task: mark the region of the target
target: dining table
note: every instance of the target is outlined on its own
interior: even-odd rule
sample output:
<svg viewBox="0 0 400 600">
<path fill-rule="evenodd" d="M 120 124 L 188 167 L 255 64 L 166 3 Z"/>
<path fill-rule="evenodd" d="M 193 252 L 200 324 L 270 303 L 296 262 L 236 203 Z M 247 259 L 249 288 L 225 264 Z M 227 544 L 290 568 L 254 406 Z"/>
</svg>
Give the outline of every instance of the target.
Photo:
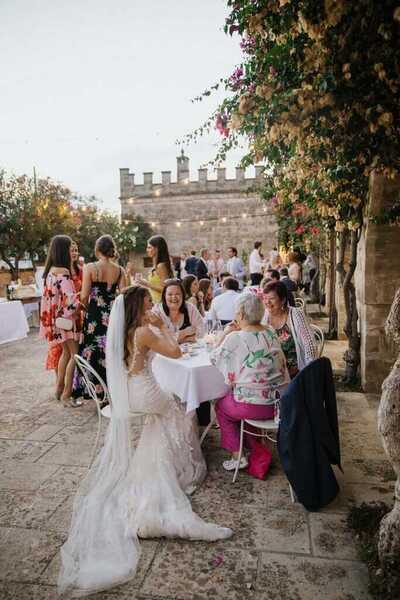
<svg viewBox="0 0 400 600">
<path fill-rule="evenodd" d="M 29 330 L 29 326 L 27 321 L 22 302 L 18 300 L 14 301 L 4 301 L 0 302 L 0 344 L 2 344 L 26 338 Z"/>
<path fill-rule="evenodd" d="M 186 412 L 190 413 L 199 407 L 201 403 L 222 397 L 231 389 L 225 382 L 223 375 L 210 361 L 210 353 L 202 343 L 189 347 L 190 354 L 185 352 L 181 358 L 173 359 L 157 354 L 153 360 L 152 367 L 154 375 L 161 388 L 168 392 L 172 393 L 180 399 L 182 403 L 186 403 Z"/>
</svg>

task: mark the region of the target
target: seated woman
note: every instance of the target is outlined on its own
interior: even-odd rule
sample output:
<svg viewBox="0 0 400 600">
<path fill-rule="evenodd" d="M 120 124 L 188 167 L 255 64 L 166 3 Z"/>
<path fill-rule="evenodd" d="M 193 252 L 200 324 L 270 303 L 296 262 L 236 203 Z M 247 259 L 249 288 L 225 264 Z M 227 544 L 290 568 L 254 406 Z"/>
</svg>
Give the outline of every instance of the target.
<svg viewBox="0 0 400 600">
<path fill-rule="evenodd" d="M 232 391 L 216 402 L 216 412 L 221 431 L 221 446 L 232 453 L 231 460 L 224 461 L 223 466 L 225 470 L 234 470 L 237 464 L 240 442 L 240 422 L 242 418 L 257 419 L 271 419 L 274 415 L 274 407 L 277 396 L 284 390 L 289 381 L 285 358 L 276 335 L 271 327 L 264 327 L 261 323 L 265 310 L 263 303 L 258 297 L 252 294 L 243 294 L 237 299 L 235 321 L 226 327 L 220 345 L 211 354 L 211 361 L 223 374 L 227 383 L 232 386 Z M 246 435 L 243 442 L 251 450 L 255 445 L 255 437 Z M 239 468 L 245 468 L 248 463 L 246 456 L 242 456 Z"/>
<path fill-rule="evenodd" d="M 211 303 L 213 298 L 213 287 L 212 282 L 209 278 L 204 278 L 199 281 L 199 292 L 202 292 L 203 304 L 205 313 L 209 311 L 211 307 Z"/>
<path fill-rule="evenodd" d="M 294 378 L 298 372 L 311 362 L 317 358 L 316 352 L 317 352 L 315 340 L 313 332 L 302 309 L 290 306 L 288 300 L 288 289 L 282 281 L 273 281 L 266 284 L 263 290 L 263 296 L 266 309 L 266 317 L 265 322 L 274 328 L 282 347 L 287 363 L 290 377 Z"/>
<path fill-rule="evenodd" d="M 195 306 L 204 318 L 205 313 L 204 304 L 204 296 L 202 291 L 200 291 L 198 278 L 193 275 L 188 275 L 183 278 L 182 283 L 185 295 L 186 302 L 191 304 Z"/>
<path fill-rule="evenodd" d="M 161 303 L 156 305 L 153 310 L 157 314 L 161 317 L 163 321 L 167 326 L 169 330 L 177 334 L 177 339 L 179 343 L 189 342 L 205 336 L 205 328 L 202 316 L 194 305 L 184 301 L 185 294 L 182 284 L 178 279 L 170 279 L 166 280 L 162 294 Z"/>
<path fill-rule="evenodd" d="M 71 526 L 68 538 L 61 550 L 61 569 L 58 582 L 60 595 L 77 596 L 86 595 L 125 583 L 135 576 L 140 554 L 139 538 L 182 538 L 190 540 L 216 541 L 228 538 L 233 534 L 230 529 L 204 520 L 194 513 L 188 495 L 204 478 L 206 469 L 197 439 L 192 435 L 191 421 L 187 418 L 185 408 L 170 395 L 162 391 L 154 378 L 151 367 L 152 356 L 157 353 L 170 358 L 178 358 L 181 354 L 178 344 L 161 319 L 151 312 L 152 302 L 149 291 L 139 286 L 128 287 L 116 298 L 111 312 L 106 349 L 107 371 L 112 410 L 104 445 L 82 482 L 75 498 Z M 139 412 L 147 415 L 137 447 L 133 448 L 130 438 L 129 418 L 130 412 Z"/>
</svg>

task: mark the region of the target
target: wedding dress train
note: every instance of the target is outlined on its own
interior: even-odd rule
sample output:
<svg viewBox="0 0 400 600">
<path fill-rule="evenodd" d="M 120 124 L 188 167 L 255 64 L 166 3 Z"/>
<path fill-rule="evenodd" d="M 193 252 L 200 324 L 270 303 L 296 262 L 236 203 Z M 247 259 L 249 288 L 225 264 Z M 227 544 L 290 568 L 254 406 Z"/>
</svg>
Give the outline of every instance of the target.
<svg viewBox="0 0 400 600">
<path fill-rule="evenodd" d="M 206 522 L 193 512 L 187 494 L 192 492 L 206 476 L 206 466 L 191 421 L 173 396 L 162 391 L 154 378 L 149 360 L 139 375 L 128 376 L 123 360 L 124 299 L 122 294 L 115 302 L 111 314 L 107 342 L 107 374 L 112 404 L 112 416 L 103 448 L 83 482 L 75 498 L 71 527 L 68 538 L 61 550 L 62 564 L 58 582 L 60 594 L 87 595 L 125 582 L 134 576 L 140 555 L 139 537 L 176 537 L 197 540 L 213 541 L 230 537 L 233 533 L 230 529 Z M 141 412 L 147 415 L 136 451 L 132 448 L 130 436 L 129 412 Z"/>
</svg>

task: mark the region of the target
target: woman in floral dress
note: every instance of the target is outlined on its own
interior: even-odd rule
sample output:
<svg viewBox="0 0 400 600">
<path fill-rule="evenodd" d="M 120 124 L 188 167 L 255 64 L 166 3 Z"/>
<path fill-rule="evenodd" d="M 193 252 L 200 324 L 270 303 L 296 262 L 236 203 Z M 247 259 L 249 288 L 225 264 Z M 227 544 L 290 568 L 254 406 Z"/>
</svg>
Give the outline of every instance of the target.
<svg viewBox="0 0 400 600">
<path fill-rule="evenodd" d="M 106 338 L 110 312 L 118 290 L 126 287 L 126 276 L 124 270 L 115 261 L 117 254 L 116 248 L 112 237 L 108 235 L 104 235 L 97 240 L 95 246 L 95 254 L 98 262 L 86 264 L 83 273 L 83 281 L 81 293 L 81 301 L 86 310 L 79 348 L 79 355 L 89 363 L 106 383 L 107 382 L 105 356 Z M 83 397 L 88 397 L 83 379 L 77 368 L 75 372 L 72 397 L 76 399 Z M 103 399 L 104 393 L 103 387 L 96 383 L 96 390 L 99 400 Z"/>
<path fill-rule="evenodd" d="M 74 355 L 77 351 L 79 336 L 79 299 L 71 275 L 71 257 L 70 253 L 72 242 L 70 236 L 56 235 L 51 241 L 43 275 L 44 287 L 41 304 L 40 327 L 40 335 L 48 341 L 50 353 L 54 352 L 60 358 L 57 370 L 57 377 L 56 398 L 67 402 L 70 398 L 72 386 L 72 380 L 74 369 Z M 64 325 L 70 328 L 60 327 L 60 322 L 56 325 L 58 318 L 64 318 Z"/>
<path fill-rule="evenodd" d="M 226 327 L 219 346 L 212 352 L 211 361 L 221 372 L 233 390 L 217 401 L 215 409 L 221 432 L 221 446 L 231 452 L 231 458 L 223 462 L 223 468 L 228 471 L 235 470 L 238 465 L 238 459 L 240 444 L 240 423 L 242 419 L 273 419 L 276 399 L 284 391 L 289 381 L 285 358 L 276 335 L 272 328 L 261 325 L 261 321 L 264 315 L 264 306 L 262 300 L 252 294 L 242 294 L 237 298 L 235 321 Z M 251 450 L 255 449 L 256 443 L 254 437 L 245 434 L 244 439 L 245 446 Z M 242 455 L 239 468 L 247 467 L 248 462 L 246 457 Z"/>
</svg>

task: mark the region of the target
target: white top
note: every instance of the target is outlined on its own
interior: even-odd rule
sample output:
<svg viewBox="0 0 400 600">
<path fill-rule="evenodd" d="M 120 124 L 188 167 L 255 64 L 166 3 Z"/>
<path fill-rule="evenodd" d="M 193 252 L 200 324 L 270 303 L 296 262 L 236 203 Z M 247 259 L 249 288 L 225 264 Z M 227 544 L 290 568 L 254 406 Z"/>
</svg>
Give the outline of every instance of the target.
<svg viewBox="0 0 400 600">
<path fill-rule="evenodd" d="M 196 331 L 196 338 L 203 338 L 206 332 L 203 318 L 197 308 L 192 304 L 186 302 L 190 323 L 191 326 L 195 327 Z M 163 306 L 160 302 L 153 307 L 153 312 L 160 316 L 171 332 L 177 333 L 183 325 L 184 319 L 183 313 L 178 323 L 174 325 L 168 315 L 164 312 Z"/>
<path fill-rule="evenodd" d="M 211 355 L 211 361 L 223 374 L 226 382 L 232 386 L 235 400 L 239 402 L 254 404 L 273 404 L 276 399 L 276 392 L 282 393 L 290 380 L 286 365 L 286 361 L 275 331 L 270 327 L 266 327 L 264 331 L 255 332 L 243 331 L 238 331 L 228 334 L 222 344 Z"/>
<path fill-rule="evenodd" d="M 261 257 L 258 249 L 252 249 L 254 250 L 250 253 L 249 260 L 249 270 L 250 274 L 255 273 L 257 273 L 262 274 L 262 270 L 264 266 L 263 260 Z"/>
<path fill-rule="evenodd" d="M 290 279 L 291 279 L 297 283 L 299 283 L 301 278 L 301 270 L 299 264 L 295 262 L 291 263 L 288 269 L 288 274 Z"/>
<path fill-rule="evenodd" d="M 219 277 L 220 273 L 224 271 L 225 265 L 224 259 L 221 257 L 216 260 L 217 259 L 212 259 L 208 261 L 208 269 L 209 273 L 215 277 Z"/>
<path fill-rule="evenodd" d="M 211 320 L 216 320 L 233 321 L 236 311 L 236 300 L 240 294 L 233 290 L 226 290 L 212 300 L 210 312 Z"/>
<path fill-rule="evenodd" d="M 227 270 L 230 274 L 232 276 L 239 280 L 240 286 L 241 288 L 243 285 L 243 280 L 245 276 L 244 264 L 241 258 L 234 256 L 227 261 Z"/>
</svg>

